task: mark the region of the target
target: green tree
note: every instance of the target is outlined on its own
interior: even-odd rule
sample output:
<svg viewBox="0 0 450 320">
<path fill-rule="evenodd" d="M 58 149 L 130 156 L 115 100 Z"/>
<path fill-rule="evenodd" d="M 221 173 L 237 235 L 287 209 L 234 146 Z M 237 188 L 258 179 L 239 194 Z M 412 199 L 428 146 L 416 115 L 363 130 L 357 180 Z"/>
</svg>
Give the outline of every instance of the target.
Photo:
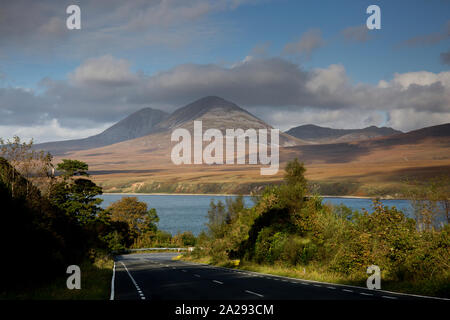
<svg viewBox="0 0 450 320">
<path fill-rule="evenodd" d="M 57 170 L 62 171 L 63 177 L 67 179 L 70 178 L 77 176 L 89 176 L 88 172 L 87 174 L 88 169 L 88 165 L 84 162 L 78 160 L 62 159 L 62 162 L 57 165 Z"/>
<path fill-rule="evenodd" d="M 307 181 L 304 175 L 306 169 L 304 168 L 304 164 L 299 162 L 297 158 L 295 158 L 295 159 L 289 162 L 288 163 L 285 168 L 284 180 L 286 184 L 292 186 L 296 185 L 300 185 L 306 188 L 307 184 Z"/>
<path fill-rule="evenodd" d="M 157 223 L 160 221 L 155 208 L 148 209 L 147 204 L 143 202 L 138 201 L 137 197 L 123 197 L 122 199 L 115 202 L 110 205 L 107 210 L 111 215 L 111 221 L 121 221 L 127 223 L 131 232 L 136 236 L 149 232 L 157 232 Z"/>
<path fill-rule="evenodd" d="M 102 188 L 98 186 L 90 180 L 85 178 L 74 178 L 80 175 L 87 176 L 88 164 L 77 160 L 70 160 L 64 159 L 63 162 L 57 165 L 57 169 L 63 171 L 63 179 L 58 181 L 52 185 L 50 197 L 53 203 L 66 212 L 70 216 L 76 218 L 79 223 L 83 225 L 93 222 L 98 219 L 107 219 L 104 210 L 99 206 L 103 200 L 97 197 L 102 194 Z"/>
</svg>

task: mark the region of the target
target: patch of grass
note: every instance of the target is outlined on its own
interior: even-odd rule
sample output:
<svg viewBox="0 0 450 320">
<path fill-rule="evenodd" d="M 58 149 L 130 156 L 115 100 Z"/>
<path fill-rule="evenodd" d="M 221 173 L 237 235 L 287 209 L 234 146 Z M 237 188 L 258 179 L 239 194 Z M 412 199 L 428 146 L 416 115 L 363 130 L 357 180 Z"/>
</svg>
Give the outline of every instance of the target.
<svg viewBox="0 0 450 320">
<path fill-rule="evenodd" d="M 36 288 L 25 288 L 12 292 L 4 292 L 0 294 L 0 299 L 17 300 L 105 300 L 109 299 L 110 295 L 111 282 L 113 265 L 113 260 L 106 256 L 101 258 L 97 258 L 94 263 L 87 261 L 83 262 L 80 266 L 81 272 L 81 289 L 77 289 L 69 290 L 66 285 L 67 278 L 71 275 L 59 277 L 47 285 Z"/>
</svg>

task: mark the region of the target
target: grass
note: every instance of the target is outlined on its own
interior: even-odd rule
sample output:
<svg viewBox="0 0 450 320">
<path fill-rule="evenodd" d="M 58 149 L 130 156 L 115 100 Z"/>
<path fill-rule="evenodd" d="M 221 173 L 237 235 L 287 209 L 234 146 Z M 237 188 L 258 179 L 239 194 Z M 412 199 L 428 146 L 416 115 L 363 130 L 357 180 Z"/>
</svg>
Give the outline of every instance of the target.
<svg viewBox="0 0 450 320">
<path fill-rule="evenodd" d="M 113 265 L 113 260 L 107 256 L 102 258 L 97 258 L 95 262 L 85 261 L 80 265 L 81 273 L 81 289 L 77 289 L 69 290 L 66 285 L 66 280 L 69 275 L 57 278 L 47 285 L 36 288 L 26 288 L 11 292 L 4 292 L 0 294 L 0 299 L 19 300 L 105 300 L 109 299 L 110 295 L 111 282 Z"/>
</svg>

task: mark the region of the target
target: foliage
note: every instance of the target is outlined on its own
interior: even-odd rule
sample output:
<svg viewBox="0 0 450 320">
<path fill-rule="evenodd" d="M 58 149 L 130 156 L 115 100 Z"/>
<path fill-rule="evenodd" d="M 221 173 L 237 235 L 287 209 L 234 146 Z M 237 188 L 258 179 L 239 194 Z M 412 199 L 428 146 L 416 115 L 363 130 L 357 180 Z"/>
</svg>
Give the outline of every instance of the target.
<svg viewBox="0 0 450 320">
<path fill-rule="evenodd" d="M 295 160 L 286 166 L 285 183 L 267 188 L 260 194 L 254 207 L 250 208 L 239 207 L 236 211 L 231 201 L 226 207 L 223 203 L 211 203 L 208 217 L 207 232 L 199 236 L 197 248 L 191 255 L 200 259 L 209 258 L 212 263 L 226 265 L 231 263 L 232 259 L 240 259 L 242 264 L 270 266 L 280 268 L 319 270 L 323 274 L 329 274 L 344 279 L 351 283 L 363 283 L 367 277 L 366 268 L 374 263 L 381 268 L 383 281 L 401 289 L 414 288 L 415 292 L 450 296 L 449 286 L 450 280 L 450 230 L 448 224 L 423 229 L 417 228 L 415 220 L 407 217 L 395 207 L 384 206 L 379 200 L 374 200 L 372 210 L 354 211 L 344 206 L 334 206 L 323 204 L 321 197 L 315 194 L 307 196 L 307 182 L 303 175 L 305 171 L 302 164 Z M 440 181 L 432 184 L 427 192 L 421 195 L 420 200 L 445 203 L 449 195 L 444 183 Z"/>
<path fill-rule="evenodd" d="M 88 165 L 85 163 L 81 161 L 77 160 L 66 159 L 62 159 L 62 162 L 57 165 L 57 170 L 62 171 L 63 177 L 67 178 L 71 178 L 75 176 L 88 176 Z"/>
<path fill-rule="evenodd" d="M 67 173 L 62 177 L 46 175 L 39 188 L 20 172 L 29 172 L 22 169 L 30 167 L 23 162 L 30 161 L 36 164 L 40 161 L 44 161 L 39 165 L 47 169 L 53 167 L 47 162 L 51 157 L 44 158 L 34 157 L 37 153 L 31 150 L 31 143 L 22 145 L 19 138 L 3 147 L 3 154 L 7 155 L 14 165 L 5 159 L 0 157 L 0 201 L 2 205 L 2 223 L 0 229 L 0 240 L 3 245 L 3 253 L 11 260 L 0 267 L 2 289 L 17 292 L 44 284 L 64 275 L 68 265 L 79 264 L 88 259 L 95 259 L 93 253 L 107 250 L 116 251 L 131 245 L 128 225 L 118 221 L 112 221 L 107 213 L 99 205 L 102 201 L 98 197 L 103 191 L 89 179 L 72 176 Z M 76 165 L 80 170 L 66 171 L 79 176 L 81 169 L 87 170 L 87 164 L 77 161 Z M 28 269 L 32 262 L 33 272 Z"/>
<path fill-rule="evenodd" d="M 18 136 L 14 136 L 12 140 L 4 140 L 0 137 L 0 157 L 4 158 L 15 170 L 5 170 L 4 174 L 9 174 L 10 176 L 6 178 L 10 185 L 12 196 L 15 196 L 15 189 L 16 175 L 19 174 L 25 178 L 24 183 L 26 188 L 25 192 L 28 192 L 31 188 L 31 184 L 39 185 L 39 183 L 45 182 L 49 176 L 49 172 L 52 167 L 52 157 L 50 154 L 43 151 L 37 151 L 33 149 L 33 139 L 28 142 L 23 142 Z"/>
<path fill-rule="evenodd" d="M 417 224 L 419 228 L 429 230 L 435 228 L 437 228 L 444 223 L 450 223 L 450 176 L 446 175 L 442 175 L 421 182 L 417 181 L 407 181 L 408 188 L 405 187 L 404 196 L 409 199 L 413 207 Z"/>
<path fill-rule="evenodd" d="M 137 197 L 122 197 L 122 199 L 111 204 L 107 209 L 108 212 L 111 216 L 111 220 L 114 221 L 123 222 L 127 224 L 132 237 L 135 238 L 145 234 L 149 236 L 157 231 L 157 225 L 159 218 L 154 208 L 148 209 L 146 203 L 138 201 Z"/>
<path fill-rule="evenodd" d="M 99 205 L 101 204 L 102 200 L 96 197 L 102 194 L 102 189 L 90 180 L 88 179 L 80 178 L 69 182 L 65 180 L 54 183 L 50 191 L 50 195 L 53 203 L 70 216 L 78 220 L 80 224 L 85 225 L 94 221 L 99 218 L 103 211 Z"/>
</svg>

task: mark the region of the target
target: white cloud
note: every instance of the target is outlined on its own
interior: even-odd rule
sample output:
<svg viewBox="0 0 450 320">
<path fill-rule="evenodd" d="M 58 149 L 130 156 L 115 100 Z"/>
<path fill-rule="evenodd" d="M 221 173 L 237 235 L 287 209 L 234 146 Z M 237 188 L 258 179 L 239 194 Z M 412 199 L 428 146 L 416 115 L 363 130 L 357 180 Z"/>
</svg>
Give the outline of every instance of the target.
<svg viewBox="0 0 450 320">
<path fill-rule="evenodd" d="M 93 83 L 104 84 L 119 84 L 117 85 L 129 84 L 138 80 L 138 76 L 130 71 L 130 63 L 124 59 L 117 59 L 109 55 L 107 55 L 97 58 L 88 59 L 76 69 L 73 73 L 69 74 L 69 79 L 76 85 L 89 85 Z"/>
<path fill-rule="evenodd" d="M 91 128 L 74 128 L 62 127 L 57 119 L 53 119 L 41 125 L 29 126 L 29 127 L 10 125 L 0 125 L 0 136 L 4 139 L 8 139 L 14 136 L 18 136 L 25 141 L 32 139 L 36 142 L 42 143 L 43 142 L 72 139 L 83 138 L 97 134 L 101 132 L 111 125 L 111 123 L 107 123 Z"/>
<path fill-rule="evenodd" d="M 35 126 L 57 118 L 62 127 L 74 128 L 85 122 L 101 124 L 115 122 L 144 107 L 164 108 L 168 112 L 204 96 L 216 95 L 232 101 L 246 108 L 261 110 L 258 115 L 279 126 L 286 126 L 273 114 L 296 111 L 286 121 L 297 125 L 306 119 L 310 122 L 335 127 L 334 123 L 344 127 L 358 127 L 372 124 L 377 125 L 380 120 L 380 114 L 390 115 L 390 123 L 399 130 L 406 130 L 432 124 L 439 124 L 447 120 L 450 113 L 450 71 L 435 73 L 425 71 L 396 74 L 391 80 L 381 81 L 376 85 L 352 82 L 343 66 L 334 64 L 324 68 L 304 70 L 298 65 L 281 58 L 262 59 L 249 56 L 229 67 L 212 64 L 205 65 L 185 64 L 150 76 L 132 71 L 128 61 L 110 56 L 102 56 L 84 62 L 69 75 L 67 80 L 57 80 L 47 79 L 41 83 L 44 91 L 40 94 L 19 88 L 0 88 L 0 125 Z M 414 120 L 399 119 L 403 111 Z"/>
<path fill-rule="evenodd" d="M 422 111 L 418 111 L 411 109 L 405 109 L 401 110 L 391 110 L 389 113 L 389 120 L 387 124 L 395 128 L 400 128 L 405 131 L 408 131 L 424 127 L 446 123 L 450 123 L 450 112 L 430 112 L 426 110 Z"/>
</svg>

